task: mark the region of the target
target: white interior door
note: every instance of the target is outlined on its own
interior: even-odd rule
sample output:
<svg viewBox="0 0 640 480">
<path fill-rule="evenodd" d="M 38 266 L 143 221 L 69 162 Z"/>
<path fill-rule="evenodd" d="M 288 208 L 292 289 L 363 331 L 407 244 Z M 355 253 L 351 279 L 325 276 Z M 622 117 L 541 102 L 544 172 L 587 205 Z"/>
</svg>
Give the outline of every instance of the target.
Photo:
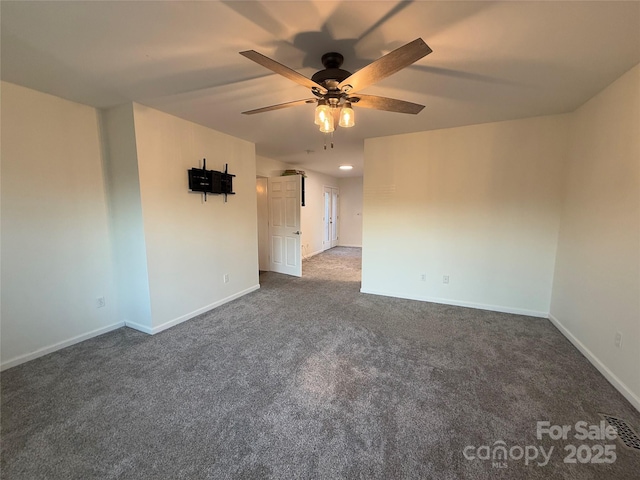
<svg viewBox="0 0 640 480">
<path fill-rule="evenodd" d="M 271 271 L 301 277 L 302 273 L 301 252 L 301 176 L 269 177 L 268 182 L 269 217 L 270 259 L 269 265 Z"/>
<path fill-rule="evenodd" d="M 324 186 L 323 191 L 324 207 L 323 218 L 323 251 L 338 245 L 338 212 L 339 190 L 336 188 Z"/>
<path fill-rule="evenodd" d="M 331 241 L 330 243 L 332 248 L 338 245 L 338 226 L 339 222 L 338 213 L 338 202 L 339 198 L 338 189 L 332 187 L 331 192 L 331 224 L 330 222 L 331 230 Z"/>
</svg>

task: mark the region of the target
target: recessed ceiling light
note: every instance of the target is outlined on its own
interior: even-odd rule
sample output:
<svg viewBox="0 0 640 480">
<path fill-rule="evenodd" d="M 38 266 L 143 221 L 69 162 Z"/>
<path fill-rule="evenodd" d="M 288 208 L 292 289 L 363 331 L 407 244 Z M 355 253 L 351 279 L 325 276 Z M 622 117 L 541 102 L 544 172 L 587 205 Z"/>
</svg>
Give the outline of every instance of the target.
<svg viewBox="0 0 640 480">
<path fill-rule="evenodd" d="M 350 170 L 354 167 L 350 165 L 341 165 L 339 168 L 342 170 Z"/>
</svg>

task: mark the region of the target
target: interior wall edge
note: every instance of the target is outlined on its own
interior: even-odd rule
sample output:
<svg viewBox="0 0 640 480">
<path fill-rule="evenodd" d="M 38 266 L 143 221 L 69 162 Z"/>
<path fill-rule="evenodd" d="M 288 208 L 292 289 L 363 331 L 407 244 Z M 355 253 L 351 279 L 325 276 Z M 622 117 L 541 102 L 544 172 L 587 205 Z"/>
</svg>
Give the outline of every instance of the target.
<svg viewBox="0 0 640 480">
<path fill-rule="evenodd" d="M 563 325 L 561 321 L 549 312 L 548 318 L 555 327 L 562 333 L 564 337 L 568 339 L 593 366 L 633 405 L 636 410 L 640 411 L 640 397 L 633 393 L 631 389 L 618 377 L 588 348 Z"/>
</svg>

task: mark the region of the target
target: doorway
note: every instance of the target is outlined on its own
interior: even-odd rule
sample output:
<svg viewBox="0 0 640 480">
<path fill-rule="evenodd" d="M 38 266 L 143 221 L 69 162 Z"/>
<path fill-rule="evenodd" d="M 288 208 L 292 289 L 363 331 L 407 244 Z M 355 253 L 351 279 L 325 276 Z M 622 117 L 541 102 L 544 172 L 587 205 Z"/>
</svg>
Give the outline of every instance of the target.
<svg viewBox="0 0 640 480">
<path fill-rule="evenodd" d="M 324 209 L 323 214 L 323 238 L 322 251 L 327 250 L 338 245 L 338 226 L 339 218 L 338 214 L 339 208 L 339 189 L 334 187 L 324 186 L 323 189 Z"/>
<path fill-rule="evenodd" d="M 258 233 L 258 262 L 260 271 L 271 271 L 300 277 L 302 273 L 301 242 L 301 213 L 302 183 L 300 175 L 273 177 L 257 177 L 256 182 Z"/>
<path fill-rule="evenodd" d="M 269 214 L 268 203 L 268 177 L 257 177 L 256 182 L 258 233 L 258 255 L 259 271 L 269 271 L 269 229 L 268 218 Z"/>
</svg>

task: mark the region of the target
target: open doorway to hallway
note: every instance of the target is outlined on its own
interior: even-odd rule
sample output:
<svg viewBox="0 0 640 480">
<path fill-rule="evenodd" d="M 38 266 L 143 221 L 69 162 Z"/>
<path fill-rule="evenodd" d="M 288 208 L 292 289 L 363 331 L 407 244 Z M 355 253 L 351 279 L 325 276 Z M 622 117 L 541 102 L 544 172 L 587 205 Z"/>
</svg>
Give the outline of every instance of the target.
<svg viewBox="0 0 640 480">
<path fill-rule="evenodd" d="M 268 188 L 268 177 L 256 177 L 256 184 L 257 206 L 257 224 L 258 246 L 258 254 L 259 272 L 269 271 L 269 249 L 268 202 L 267 190 Z"/>
<path fill-rule="evenodd" d="M 337 246 L 339 238 L 338 236 L 339 224 L 339 189 L 334 187 L 324 186 L 323 189 L 323 200 L 324 204 L 323 217 L 323 241 L 322 245 L 324 251 Z"/>
<path fill-rule="evenodd" d="M 301 259 L 308 259 L 338 246 L 361 247 L 362 233 L 363 177 L 349 177 L 334 179 L 309 171 L 305 183 L 305 206 L 300 208 L 301 228 L 301 249 L 300 253 Z M 268 197 L 269 181 L 268 177 L 280 177 L 279 172 L 274 170 L 262 169 L 257 175 L 256 181 L 258 229 L 258 254 L 260 271 L 270 271 L 269 262 L 270 249 L 269 224 L 269 201 Z"/>
</svg>

